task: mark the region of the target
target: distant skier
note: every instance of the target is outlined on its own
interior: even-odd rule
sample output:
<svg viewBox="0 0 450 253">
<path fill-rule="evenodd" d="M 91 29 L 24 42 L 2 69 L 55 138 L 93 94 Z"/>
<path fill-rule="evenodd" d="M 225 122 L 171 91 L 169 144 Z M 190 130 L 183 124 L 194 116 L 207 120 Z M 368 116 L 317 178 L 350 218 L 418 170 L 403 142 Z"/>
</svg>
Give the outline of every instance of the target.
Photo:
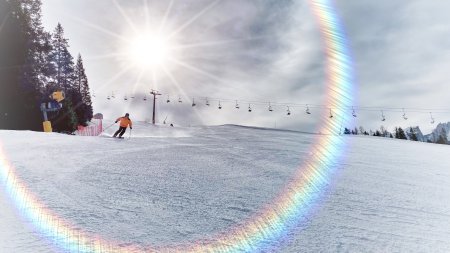
<svg viewBox="0 0 450 253">
<path fill-rule="evenodd" d="M 128 126 L 132 129 L 132 122 L 130 118 L 129 117 L 129 113 L 126 113 L 124 117 L 122 117 L 118 118 L 115 122 L 116 123 L 120 121 L 120 127 L 118 131 L 117 130 L 113 136 L 114 138 L 117 137 L 118 134 L 121 139 L 124 133 L 125 133 Z"/>
</svg>

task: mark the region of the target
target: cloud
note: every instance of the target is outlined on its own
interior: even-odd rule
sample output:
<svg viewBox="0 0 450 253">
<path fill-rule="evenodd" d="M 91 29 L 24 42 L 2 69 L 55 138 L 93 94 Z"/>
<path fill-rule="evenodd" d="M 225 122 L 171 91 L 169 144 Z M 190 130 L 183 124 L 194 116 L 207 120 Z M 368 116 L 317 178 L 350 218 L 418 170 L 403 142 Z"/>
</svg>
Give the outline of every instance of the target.
<svg viewBox="0 0 450 253">
<path fill-rule="evenodd" d="M 338 1 L 337 5 L 342 17 L 346 28 L 353 53 L 359 88 L 360 104 L 371 106 L 422 108 L 441 108 L 446 106 L 450 98 L 450 93 L 442 94 L 449 81 L 448 71 L 449 65 L 450 34 L 449 17 L 447 11 L 450 7 L 450 3 L 446 1 L 435 1 L 431 5 L 429 1 L 415 0 L 413 1 L 379 1 L 375 2 L 365 1 L 360 2 Z M 409 111 L 409 118 L 407 122 L 401 119 L 401 112 L 392 113 L 387 127 L 392 128 L 396 125 L 404 126 L 415 125 L 421 125 L 426 131 L 430 131 L 429 115 Z M 380 123 L 376 115 L 368 113 L 358 124 L 375 126 Z M 440 120 L 449 121 L 449 115 L 441 115 Z"/>
</svg>

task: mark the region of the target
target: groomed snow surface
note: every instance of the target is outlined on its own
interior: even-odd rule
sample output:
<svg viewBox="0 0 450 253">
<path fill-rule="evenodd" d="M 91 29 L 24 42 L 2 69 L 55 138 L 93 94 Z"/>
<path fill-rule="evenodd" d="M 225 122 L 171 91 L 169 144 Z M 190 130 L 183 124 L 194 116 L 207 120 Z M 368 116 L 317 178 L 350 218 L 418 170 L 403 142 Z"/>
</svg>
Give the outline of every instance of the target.
<svg viewBox="0 0 450 253">
<path fill-rule="evenodd" d="M 105 137 L 83 137 L 22 131 L 0 131 L 0 142 L 19 176 L 41 201 L 57 214 L 76 226 L 108 240 L 141 245 L 173 245 L 208 238 L 246 220 L 272 201 L 300 166 L 310 155 L 310 148 L 318 136 L 304 133 L 230 126 L 174 128 L 136 123 L 131 137 L 120 140 Z M 348 139 L 351 145 L 322 200 L 314 209 L 314 214 L 280 246 L 273 242 L 278 252 L 450 252 L 450 146 L 359 136 L 342 136 Z M 50 241 L 43 239 L 12 205 L 2 181 L 0 185 L 0 252 L 59 252 Z M 108 130 L 107 135 L 114 133 L 115 127 Z"/>
</svg>

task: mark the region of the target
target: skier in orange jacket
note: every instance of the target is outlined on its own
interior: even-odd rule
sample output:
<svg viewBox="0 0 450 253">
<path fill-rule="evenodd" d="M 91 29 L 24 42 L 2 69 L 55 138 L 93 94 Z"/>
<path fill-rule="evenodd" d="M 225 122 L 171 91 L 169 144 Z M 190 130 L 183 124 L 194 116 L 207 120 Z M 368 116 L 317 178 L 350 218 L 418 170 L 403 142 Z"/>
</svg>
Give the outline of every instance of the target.
<svg viewBox="0 0 450 253">
<path fill-rule="evenodd" d="M 124 117 L 120 117 L 114 122 L 116 123 L 120 121 L 120 127 L 118 131 L 117 130 L 113 136 L 113 137 L 117 137 L 118 134 L 121 139 L 124 133 L 125 133 L 128 126 L 132 129 L 132 122 L 130 118 L 129 117 L 129 113 L 126 113 Z"/>
</svg>

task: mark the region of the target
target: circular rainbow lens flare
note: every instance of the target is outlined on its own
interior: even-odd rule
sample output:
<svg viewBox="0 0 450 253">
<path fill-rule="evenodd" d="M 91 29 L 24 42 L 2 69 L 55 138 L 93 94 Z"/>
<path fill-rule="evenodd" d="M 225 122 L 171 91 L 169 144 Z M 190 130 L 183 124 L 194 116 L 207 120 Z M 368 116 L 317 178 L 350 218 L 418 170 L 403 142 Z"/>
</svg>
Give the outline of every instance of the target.
<svg viewBox="0 0 450 253">
<path fill-rule="evenodd" d="M 268 242 L 282 241 L 286 235 L 301 224 L 324 195 L 333 177 L 347 145 L 338 134 L 341 123 L 350 119 L 344 111 L 353 105 L 353 73 L 352 62 L 341 23 L 330 0 L 311 0 L 310 5 L 317 17 L 323 38 L 327 61 L 328 82 L 327 87 L 328 92 L 327 103 L 330 108 L 337 108 L 333 113 L 339 116 L 339 120 L 334 119 L 325 121 L 321 127 L 321 132 L 326 134 L 320 135 L 311 150 L 312 156 L 308 161 L 301 165 L 292 181 L 283 189 L 271 205 L 241 225 L 223 233 L 219 237 L 209 238 L 203 242 L 197 242 L 175 247 L 159 248 L 135 246 L 119 246 L 119 243 L 92 236 L 72 226 L 42 204 L 19 178 L 0 147 L 0 184 L 4 185 L 14 204 L 45 238 L 51 238 L 58 247 L 67 252 L 161 252 L 263 252 Z M 149 49 L 148 54 L 158 54 L 162 52 Z M 160 47 L 159 42 L 154 42 L 154 48 Z"/>
</svg>

